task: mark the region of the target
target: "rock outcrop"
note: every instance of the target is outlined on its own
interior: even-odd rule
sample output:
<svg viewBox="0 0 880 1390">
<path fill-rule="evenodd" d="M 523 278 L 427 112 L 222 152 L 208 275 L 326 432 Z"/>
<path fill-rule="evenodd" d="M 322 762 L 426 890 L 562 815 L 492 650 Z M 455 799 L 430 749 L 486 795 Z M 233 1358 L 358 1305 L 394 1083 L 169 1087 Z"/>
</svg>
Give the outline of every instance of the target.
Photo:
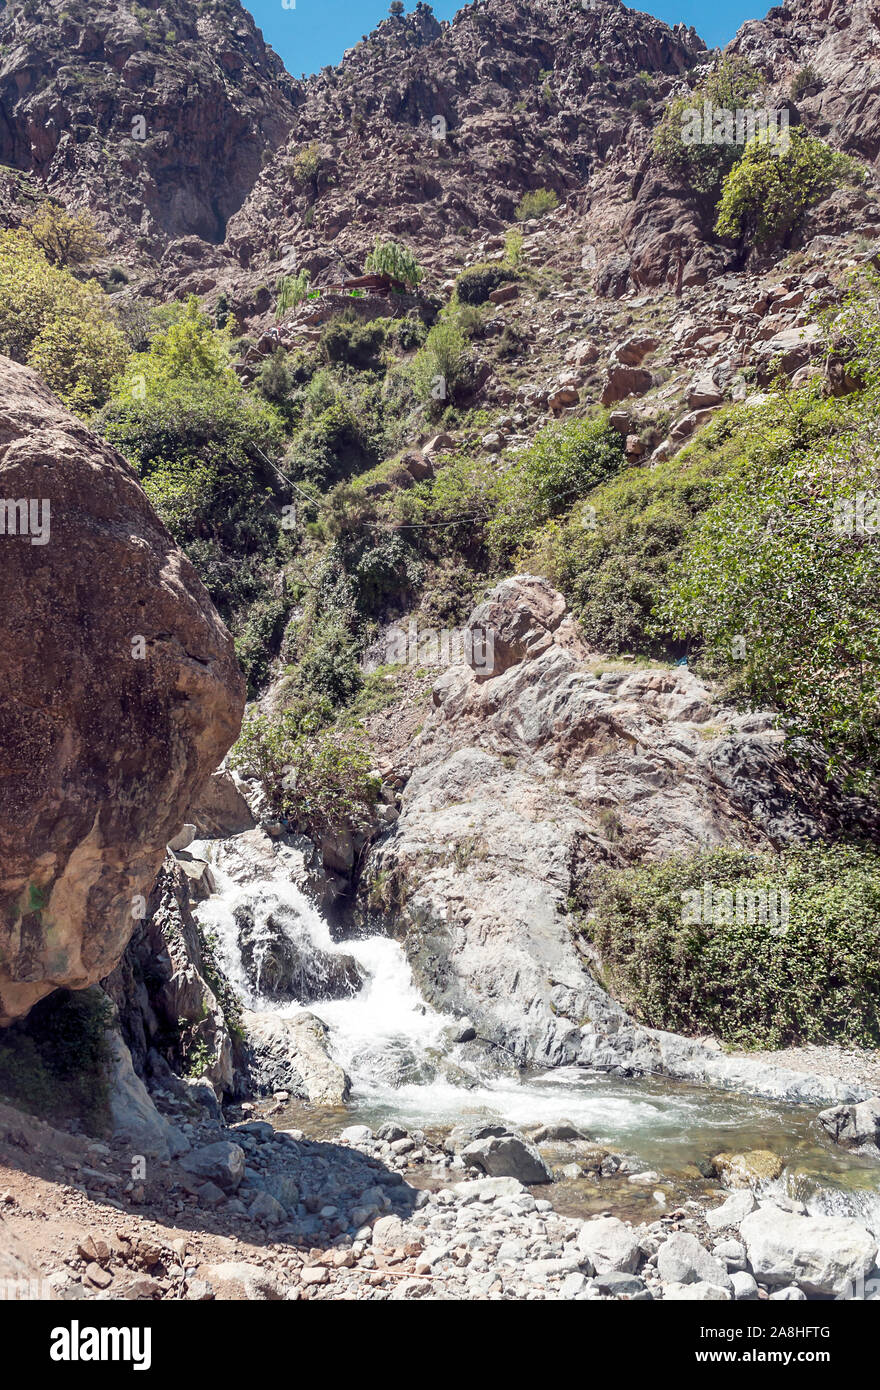
<svg viewBox="0 0 880 1390">
<path fill-rule="evenodd" d="M 520 575 L 500 582 L 470 620 L 497 638 L 495 674 L 485 679 L 465 665 L 448 667 L 433 685 L 434 708 L 412 750 L 415 766 L 402 797 L 400 819 L 375 849 L 367 876 L 382 875 L 400 905 L 395 924 L 426 998 L 438 1008 L 471 1018 L 480 1037 L 509 1051 L 520 1064 L 582 1064 L 634 1074 L 656 1071 L 798 1099 L 862 1099 L 866 1092 L 741 1059 L 729 1059 L 695 1041 L 636 1026 L 595 980 L 567 905 L 576 881 L 594 867 L 618 867 L 729 843 L 765 849 L 816 833 L 819 797 L 786 756 L 771 716 L 737 713 L 716 703 L 709 688 L 685 667 L 636 667 L 588 659 L 558 594 L 541 578 Z"/>
<path fill-rule="evenodd" d="M 55 0 L 39 6 L 4 6 L 0 18 L 0 164 L 30 173 L 54 195 L 91 206 L 115 250 L 141 260 L 162 257 L 172 245 L 171 258 L 200 262 L 225 235 L 227 218 L 241 207 L 267 157 L 285 139 L 297 102 L 297 87 L 242 5 L 195 6 L 184 0 L 163 0 L 162 5 L 110 4 L 95 0 L 81 7 Z"/>
<path fill-rule="evenodd" d="M 7 501 L 2 546 L 4 590 L 0 619 L 0 743 L 4 759 L 0 781 L 0 1026 L 26 1013 L 32 1004 L 59 985 L 81 988 L 106 976 L 119 959 L 145 907 L 168 840 L 181 828 L 190 802 L 238 734 L 245 692 L 229 637 L 193 568 L 173 543 L 125 461 L 64 409 L 33 372 L 0 357 L 0 496 Z"/>
</svg>

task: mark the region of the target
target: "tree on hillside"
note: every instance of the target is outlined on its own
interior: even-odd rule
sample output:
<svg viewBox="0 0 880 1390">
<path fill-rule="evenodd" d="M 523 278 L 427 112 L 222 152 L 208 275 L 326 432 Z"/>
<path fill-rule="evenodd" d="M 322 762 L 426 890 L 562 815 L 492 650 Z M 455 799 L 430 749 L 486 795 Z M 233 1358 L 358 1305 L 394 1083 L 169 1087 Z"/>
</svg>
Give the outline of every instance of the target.
<svg viewBox="0 0 880 1390">
<path fill-rule="evenodd" d="M 71 214 L 57 204 L 47 201 L 28 219 L 25 225 L 31 236 L 52 264 L 62 267 L 87 267 L 106 250 L 105 244 L 89 214 L 85 212 Z"/>
<path fill-rule="evenodd" d="M 421 281 L 424 272 L 408 249 L 391 240 L 383 242 L 377 237 L 372 251 L 368 254 L 365 264 L 365 273 L 384 274 L 405 284 L 415 286 Z"/>
</svg>

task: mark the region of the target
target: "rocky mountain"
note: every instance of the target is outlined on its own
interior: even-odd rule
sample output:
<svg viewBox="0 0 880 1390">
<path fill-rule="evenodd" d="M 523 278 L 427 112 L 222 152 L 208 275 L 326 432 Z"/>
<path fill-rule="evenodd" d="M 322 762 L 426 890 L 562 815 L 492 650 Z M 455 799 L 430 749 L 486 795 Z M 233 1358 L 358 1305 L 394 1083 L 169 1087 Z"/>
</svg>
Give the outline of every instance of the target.
<svg viewBox="0 0 880 1390">
<path fill-rule="evenodd" d="M 224 241 L 228 219 L 241 207 L 265 163 L 283 142 L 300 99 L 298 88 L 239 3 L 199 4 L 186 0 L 106 5 L 85 0 L 25 0 L 0 6 L 0 163 L 32 177 L 49 192 L 75 206 L 93 210 L 113 249 L 137 262 L 161 259 L 174 240 L 194 236 L 214 245 Z"/>
</svg>

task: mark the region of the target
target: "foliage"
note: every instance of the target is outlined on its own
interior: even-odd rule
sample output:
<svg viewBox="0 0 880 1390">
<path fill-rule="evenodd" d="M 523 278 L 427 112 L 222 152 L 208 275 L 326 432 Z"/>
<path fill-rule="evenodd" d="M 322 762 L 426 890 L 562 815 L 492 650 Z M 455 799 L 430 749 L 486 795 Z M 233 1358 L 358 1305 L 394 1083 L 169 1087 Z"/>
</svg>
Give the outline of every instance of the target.
<svg viewBox="0 0 880 1390">
<path fill-rule="evenodd" d="M 132 356 L 99 420 L 106 437 L 126 455 L 142 478 L 147 494 L 177 540 L 187 549 L 218 608 L 235 629 L 244 610 L 257 599 L 264 599 L 282 539 L 280 506 L 287 494 L 270 462 L 281 453 L 283 437 L 282 419 L 272 405 L 242 386 L 229 365 L 231 342 L 225 330 L 216 330 L 192 298 L 179 318 L 152 338 L 148 350 Z"/>
<path fill-rule="evenodd" d="M 475 305 L 484 303 L 494 289 L 512 278 L 512 273 L 509 268 L 499 263 L 479 263 L 461 272 L 456 283 L 456 296 L 461 303 Z"/>
<path fill-rule="evenodd" d="M 422 280 L 424 273 L 411 252 L 405 247 L 391 240 L 383 241 L 377 236 L 372 251 L 368 254 L 365 264 L 365 273 L 385 274 L 407 285 L 416 286 Z"/>
<path fill-rule="evenodd" d="M 813 87 L 821 85 L 821 77 L 812 66 L 807 64 L 798 71 L 792 81 L 790 90 L 792 99 L 798 101 Z"/>
<path fill-rule="evenodd" d="M 342 363 L 361 369 L 378 370 L 382 365 L 380 352 L 386 337 L 386 329 L 379 321 L 365 322 L 352 314 L 337 315 L 327 323 L 322 332 L 318 347 L 328 364 Z"/>
<path fill-rule="evenodd" d="M 107 250 L 90 214 L 83 212 L 71 214 L 56 203 L 47 200 L 23 225 L 51 263 L 62 268 L 85 268 Z"/>
<path fill-rule="evenodd" d="M 499 557 L 510 557 L 548 519 L 570 509 L 576 500 L 585 496 L 598 484 L 619 470 L 625 462 L 621 434 L 600 418 L 548 426 L 538 434 L 531 445 L 498 477 L 494 489 L 494 507 L 488 530 L 490 546 Z"/>
<path fill-rule="evenodd" d="M 110 1022 L 110 1003 L 94 991 L 76 992 L 58 990 L 34 1006 L 26 1019 L 0 1031 L 0 1094 L 19 1106 L 53 1122 L 81 1121 L 90 1134 L 102 1133 L 108 1120 L 108 1083 L 106 1069 L 108 1054 L 105 1032 Z"/>
<path fill-rule="evenodd" d="M 778 855 L 726 848 L 622 871 L 605 870 L 581 888 L 595 912 L 584 926 L 599 951 L 606 980 L 628 1008 L 650 1026 L 692 1034 L 710 1031 L 732 1046 L 782 1047 L 808 1042 L 876 1046 L 880 1043 L 880 855 L 872 848 L 841 844 L 790 848 Z M 787 914 L 749 922 L 749 893 L 778 894 L 776 904 L 787 903 Z M 711 885 L 710 921 L 688 921 L 685 893 L 697 892 L 706 901 L 705 884 Z M 733 912 L 720 894 L 725 890 L 733 894 Z"/>
<path fill-rule="evenodd" d="M 659 616 L 680 635 L 699 634 L 704 664 L 753 706 L 772 706 L 782 713 L 790 736 L 821 747 L 832 770 L 863 791 L 874 787 L 880 746 L 877 705 L 880 694 L 880 615 L 875 598 L 880 590 L 880 516 L 871 500 L 880 493 L 875 404 L 822 399 L 816 389 L 786 394 L 740 420 L 738 443 L 744 454 L 737 475 L 729 479 L 720 500 L 705 513 L 673 573 L 669 593 Z"/>
<path fill-rule="evenodd" d="M 683 137 L 692 111 L 703 111 L 705 103 L 715 111 L 735 112 L 755 107 L 755 96 L 761 84 L 760 76 L 745 59 L 734 55 L 723 58 L 713 72 L 689 93 L 667 103 L 654 137 L 654 153 L 666 168 L 714 206 L 719 196 L 724 179 L 741 154 L 741 148 L 729 139 L 717 142 L 707 137 L 711 132 L 703 132 L 703 139 L 688 143 Z"/>
<path fill-rule="evenodd" d="M 524 238 L 522 232 L 517 228 L 510 228 L 505 234 L 505 245 L 504 264 L 512 270 L 518 270 L 522 260 Z"/>
<path fill-rule="evenodd" d="M 715 228 L 719 236 L 740 239 L 760 247 L 783 241 L 797 224 L 805 210 L 817 203 L 838 185 L 863 180 L 864 172 L 854 160 L 833 150 L 821 140 L 807 135 L 801 126 L 777 135 L 762 131 L 746 145 L 741 158 L 727 175 L 723 186 Z"/>
<path fill-rule="evenodd" d="M 36 369 L 69 407 L 86 415 L 106 400 L 113 379 L 121 371 L 128 356 L 128 344 L 115 319 L 109 300 L 95 279 L 80 283 L 67 269 L 51 265 L 30 234 L 24 231 L 0 231 L 0 352 Z"/>
<path fill-rule="evenodd" d="M 465 334 L 452 317 L 445 315 L 429 330 L 424 344 L 414 358 L 411 369 L 413 387 L 417 397 L 435 417 L 440 415 L 448 404 L 458 404 L 473 387 L 473 365 L 471 353 Z"/>
<path fill-rule="evenodd" d="M 257 777 L 274 811 L 287 817 L 300 832 L 310 835 L 369 830 L 381 781 L 371 771 L 371 760 L 361 741 L 352 732 L 320 731 L 314 715 L 297 716 L 288 712 L 270 720 L 267 716 L 253 715 L 245 721 L 241 735 L 230 756 L 231 765 Z"/>
<path fill-rule="evenodd" d="M 311 280 L 311 274 L 309 270 L 304 268 L 295 275 L 286 275 L 279 278 L 276 285 L 276 320 L 280 320 L 289 311 L 297 307 L 305 298 L 308 293 Z"/>
<path fill-rule="evenodd" d="M 297 151 L 292 162 L 292 174 L 295 182 L 302 186 L 314 184 L 320 167 L 320 154 L 319 147 L 314 143 Z"/>
<path fill-rule="evenodd" d="M 515 210 L 515 216 L 518 221 L 524 221 L 536 219 L 555 209 L 560 202 L 558 196 L 554 190 L 540 189 L 525 193 L 521 199 Z"/>
</svg>

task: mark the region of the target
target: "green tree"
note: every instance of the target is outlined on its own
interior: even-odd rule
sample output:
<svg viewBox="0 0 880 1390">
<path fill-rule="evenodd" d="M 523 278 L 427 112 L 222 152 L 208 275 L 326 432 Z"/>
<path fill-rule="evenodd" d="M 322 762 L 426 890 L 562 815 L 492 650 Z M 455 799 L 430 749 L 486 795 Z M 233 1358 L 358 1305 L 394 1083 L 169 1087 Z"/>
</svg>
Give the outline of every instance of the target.
<svg viewBox="0 0 880 1390">
<path fill-rule="evenodd" d="M 723 58 L 714 71 L 688 94 L 674 99 L 667 104 L 654 136 L 654 150 L 661 163 L 683 183 L 715 207 L 725 177 L 742 153 L 741 147 L 728 139 L 715 143 L 711 131 L 702 131 L 703 138 L 692 142 L 686 139 L 691 113 L 704 111 L 704 104 L 714 111 L 736 112 L 754 107 L 761 82 L 760 76 L 745 59 L 734 55 Z"/>
<path fill-rule="evenodd" d="M 66 269 L 52 265 L 28 231 L 0 231 L 0 352 L 33 367 L 71 408 L 87 416 L 107 398 L 112 382 L 123 367 L 129 354 L 128 343 L 116 320 L 110 301 L 96 280 L 80 282 Z"/>
<path fill-rule="evenodd" d="M 778 709 L 795 748 L 821 748 L 830 769 L 861 790 L 876 789 L 876 769 L 880 764 L 880 606 L 880 502 L 880 474 L 876 446 L 877 415 L 875 402 L 824 401 L 817 390 L 789 393 L 738 419 L 742 456 L 736 474 L 727 479 L 718 501 L 706 511 L 671 576 L 669 593 L 659 609 L 659 620 L 682 638 L 697 637 L 706 669 L 727 680 L 730 692 L 753 706 Z"/>
<path fill-rule="evenodd" d="M 411 252 L 405 247 L 391 240 L 383 241 L 377 236 L 372 250 L 368 255 L 365 262 L 365 273 L 385 274 L 410 286 L 417 286 L 423 278 L 424 273 Z"/>
<path fill-rule="evenodd" d="M 865 173 L 854 160 L 833 150 L 821 140 L 808 135 L 801 126 L 780 133 L 762 132 L 747 144 L 739 161 L 725 177 L 715 227 L 718 236 L 738 239 L 758 247 L 783 242 L 800 220 L 804 212 L 841 184 L 862 181 Z"/>
</svg>

